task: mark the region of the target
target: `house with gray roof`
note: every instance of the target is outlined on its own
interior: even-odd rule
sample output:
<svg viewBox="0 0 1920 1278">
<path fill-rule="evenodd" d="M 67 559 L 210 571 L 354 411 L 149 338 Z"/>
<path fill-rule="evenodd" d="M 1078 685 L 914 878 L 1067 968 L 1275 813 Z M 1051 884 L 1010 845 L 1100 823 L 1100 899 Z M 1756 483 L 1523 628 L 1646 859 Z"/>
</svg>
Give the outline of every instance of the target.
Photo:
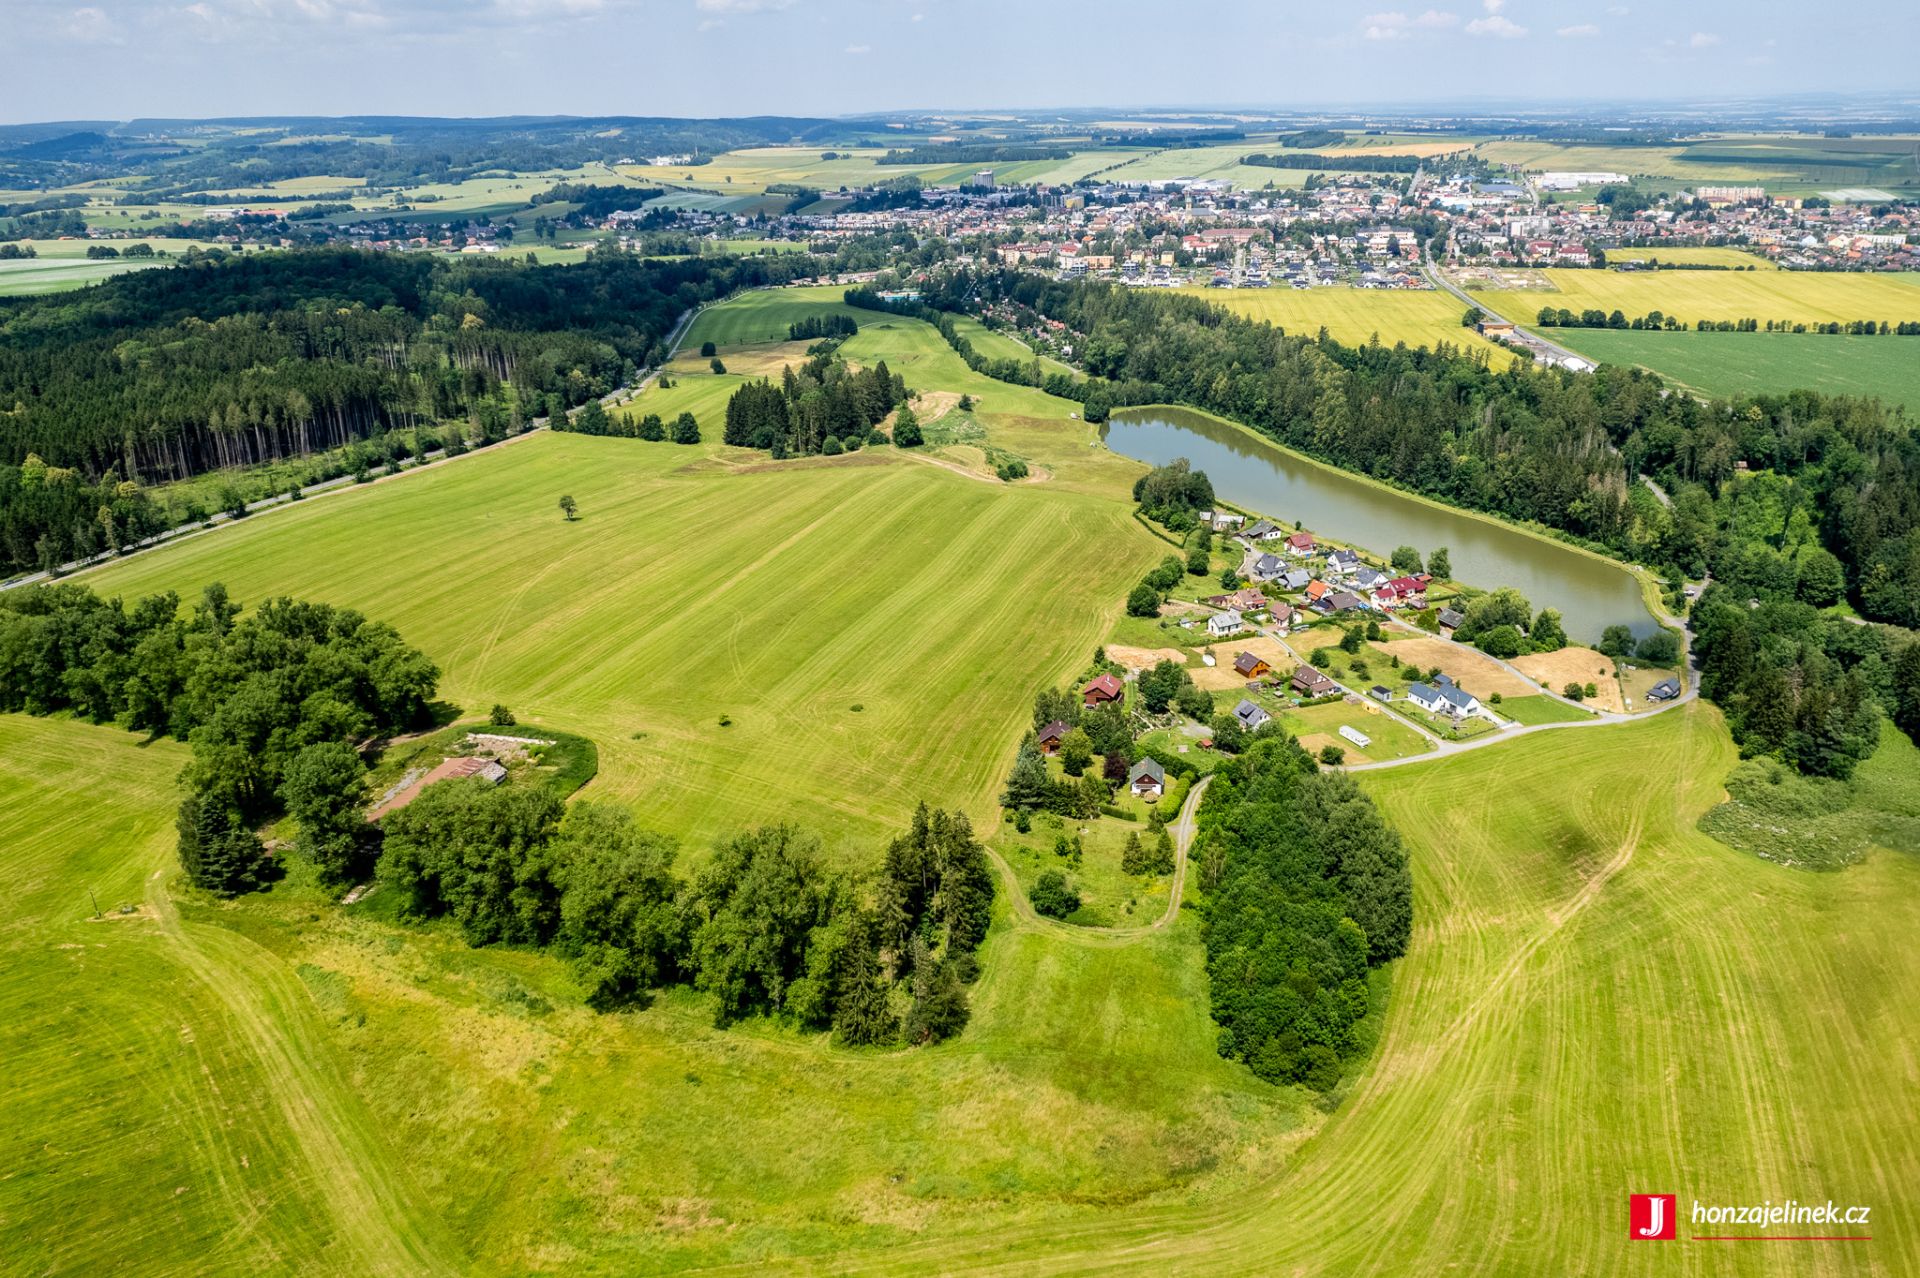
<svg viewBox="0 0 1920 1278">
<path fill-rule="evenodd" d="M 1234 717 L 1247 732 L 1255 731 L 1272 719 L 1269 713 L 1251 701 L 1242 698 L 1232 712 Z"/>
<path fill-rule="evenodd" d="M 1135 796 L 1157 801 L 1163 794 L 1165 787 L 1165 768 L 1155 759 L 1146 757 L 1133 764 L 1128 773 L 1128 786 Z"/>
</svg>

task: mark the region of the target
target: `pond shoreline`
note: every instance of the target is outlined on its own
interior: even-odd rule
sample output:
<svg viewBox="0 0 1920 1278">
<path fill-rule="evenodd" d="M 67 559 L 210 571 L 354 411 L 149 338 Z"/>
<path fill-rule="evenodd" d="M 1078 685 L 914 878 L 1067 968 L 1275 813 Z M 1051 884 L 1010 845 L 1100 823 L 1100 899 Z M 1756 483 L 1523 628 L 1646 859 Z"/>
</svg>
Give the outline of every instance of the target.
<svg viewBox="0 0 1920 1278">
<path fill-rule="evenodd" d="M 1623 604 L 1628 585 L 1637 604 L 1630 613 L 1606 619 L 1586 637 L 1596 640 L 1604 624 L 1622 623 L 1645 635 L 1661 625 L 1661 610 L 1653 607 L 1662 585 L 1648 570 L 1554 535 L 1549 531 L 1484 512 L 1460 508 L 1367 475 L 1338 467 L 1274 440 L 1242 422 L 1177 404 L 1150 404 L 1115 410 L 1101 429 L 1102 444 L 1116 454 L 1152 464 L 1171 459 L 1144 447 L 1137 451 L 1114 447 L 1112 436 L 1116 429 L 1184 431 L 1245 459 L 1249 451 L 1194 429 L 1195 422 L 1226 432 L 1256 449 L 1268 450 L 1303 475 L 1287 473 L 1287 467 L 1271 461 L 1277 486 L 1296 484 L 1313 489 L 1312 476 L 1324 476 L 1329 486 L 1349 485 L 1382 500 L 1406 504 L 1415 515 L 1476 526 L 1493 538 L 1519 538 L 1543 551 L 1571 555 L 1593 567 L 1619 573 L 1624 580 L 1618 597 Z M 1502 579 L 1502 574 L 1462 570 L 1460 546 L 1443 540 L 1416 547 L 1425 555 L 1437 544 L 1449 545 L 1455 557 L 1454 577 L 1484 590 L 1517 585 L 1536 606 L 1555 606 L 1570 618 L 1575 611 L 1600 615 L 1605 606 L 1588 607 L 1584 600 L 1575 607 L 1522 580 Z M 1216 491 L 1223 503 L 1250 508 L 1276 518 L 1291 504 L 1285 496 L 1247 499 L 1226 490 L 1247 477 L 1237 466 L 1216 476 Z M 1381 538 L 1338 526 L 1338 520 L 1307 518 L 1300 520 L 1309 530 L 1331 539 L 1363 547 L 1384 558 L 1393 547 L 1379 543 Z M 1499 549 L 1483 546 L 1470 549 L 1468 559 L 1501 558 Z M 1389 542 L 1411 534 L 1404 531 L 1388 537 Z"/>
</svg>

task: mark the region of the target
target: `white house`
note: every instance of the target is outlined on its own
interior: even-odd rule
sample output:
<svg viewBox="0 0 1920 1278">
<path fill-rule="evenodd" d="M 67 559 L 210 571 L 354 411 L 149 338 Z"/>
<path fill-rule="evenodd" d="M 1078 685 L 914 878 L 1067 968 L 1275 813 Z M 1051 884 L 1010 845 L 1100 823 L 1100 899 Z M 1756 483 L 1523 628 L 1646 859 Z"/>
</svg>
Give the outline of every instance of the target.
<svg viewBox="0 0 1920 1278">
<path fill-rule="evenodd" d="M 1210 635 L 1217 638 L 1233 635 L 1245 629 L 1245 623 L 1241 613 L 1237 610 L 1230 609 L 1215 614 L 1208 619 L 1207 626 Z"/>
<path fill-rule="evenodd" d="M 1232 713 L 1246 731 L 1256 731 L 1272 718 L 1269 713 L 1249 700 L 1242 698 Z"/>
</svg>

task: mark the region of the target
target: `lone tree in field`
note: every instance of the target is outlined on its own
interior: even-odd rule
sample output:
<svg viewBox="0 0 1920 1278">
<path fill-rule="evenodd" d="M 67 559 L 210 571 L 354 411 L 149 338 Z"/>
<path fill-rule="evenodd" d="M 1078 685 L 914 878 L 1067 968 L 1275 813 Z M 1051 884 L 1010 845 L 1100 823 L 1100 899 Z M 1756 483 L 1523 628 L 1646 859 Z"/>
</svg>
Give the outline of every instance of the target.
<svg viewBox="0 0 1920 1278">
<path fill-rule="evenodd" d="M 675 421 L 673 432 L 674 443 L 688 445 L 701 443 L 701 437 L 697 420 L 691 412 L 682 412 Z"/>
<path fill-rule="evenodd" d="M 924 437 L 917 416 L 910 407 L 903 405 L 897 410 L 892 439 L 895 445 L 902 448 L 918 447 L 924 443 Z"/>
<path fill-rule="evenodd" d="M 559 498 L 558 505 L 565 519 L 570 522 L 576 519 L 578 507 L 576 500 L 570 495 L 563 495 Z"/>
</svg>

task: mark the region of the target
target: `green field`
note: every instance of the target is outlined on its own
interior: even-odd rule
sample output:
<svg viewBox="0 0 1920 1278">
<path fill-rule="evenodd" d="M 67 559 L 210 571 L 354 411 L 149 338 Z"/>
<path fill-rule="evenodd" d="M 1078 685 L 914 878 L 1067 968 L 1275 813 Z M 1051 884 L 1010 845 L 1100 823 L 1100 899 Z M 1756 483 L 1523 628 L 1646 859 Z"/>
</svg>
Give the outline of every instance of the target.
<svg viewBox="0 0 1920 1278">
<path fill-rule="evenodd" d="M 1593 714 L 1552 696 L 1537 694 L 1523 697 L 1505 696 L 1500 704 L 1490 707 L 1497 715 L 1523 725 L 1585 721 L 1593 719 Z"/>
<path fill-rule="evenodd" d="M 36 259 L 0 261 L 0 296 L 34 296 L 64 291 L 100 282 L 117 275 L 165 264 L 152 259 L 107 259 L 103 260 L 41 257 Z"/>
<path fill-rule="evenodd" d="M 713 1030 L 708 1002 L 680 988 L 618 1016 L 589 1013 L 560 958 L 511 948 L 468 949 L 449 927 L 399 927 L 380 894 L 342 910 L 294 872 L 272 891 L 224 904 L 173 893 L 171 821 L 180 745 L 97 727 L 0 715 L 0 1015 L 4 1268 L 33 1273 L 642 1273 L 722 1265 L 743 1273 L 1800 1273 L 1810 1252 L 1626 1247 L 1623 1197 L 1642 1190 L 1716 1202 L 1826 1198 L 1875 1207 L 1874 1244 L 1811 1254 L 1820 1274 L 1899 1274 L 1920 1267 L 1912 991 L 1920 977 L 1920 860 L 1882 849 L 1840 874 L 1808 874 L 1729 849 L 1697 831 L 1737 756 L 1717 711 L 1699 702 L 1632 724 L 1548 732 L 1357 778 L 1402 832 L 1414 871 L 1416 920 L 1375 1052 L 1325 1111 L 1217 1057 L 1197 918 L 1125 940 L 1040 925 L 999 903 L 965 1035 L 934 1049 L 852 1053 L 764 1022 Z M 886 361 L 927 399 L 977 394 L 981 443 L 773 463 L 761 453 L 546 433 L 270 513 L 79 578 L 124 595 L 222 580 L 247 603 L 281 591 L 365 608 L 437 659 L 447 699 L 590 737 L 600 758 L 585 797 L 626 802 L 698 860 L 709 836 L 751 822 L 791 818 L 823 832 L 840 865 L 864 867 L 919 797 L 968 808 L 998 848 L 1015 838 L 992 805 L 1036 686 L 1071 676 L 1115 626 L 1124 590 L 1167 549 L 1132 521 L 1124 497 L 1138 467 L 1092 447 L 1069 402 L 972 375 L 928 324 L 865 313 L 847 358 Z M 838 305 L 834 289 L 750 294 L 700 317 L 730 365 L 719 377 L 690 355 L 627 411 L 697 412 L 712 438 L 730 389 L 782 360 L 786 323 Z M 1166 900 L 1100 864 L 1112 921 L 1132 924 Z M 988 446 L 1031 457 L 1045 474 L 1013 486 L 982 478 L 967 456 Z M 1912 776 L 1920 751 L 1890 732 L 1872 775 Z M 88 890 L 136 912 L 91 923 Z M 1186 634 L 1137 623 L 1143 646 Z M 562 522 L 558 494 L 579 499 L 582 520 Z"/>
<path fill-rule="evenodd" d="M 1770 260 L 1740 249 L 1720 247 L 1627 247 L 1606 249 L 1608 263 L 1654 261 L 1668 265 L 1718 266 L 1733 269 L 1778 270 L 1778 265 Z"/>
<path fill-rule="evenodd" d="M 1196 926 L 1187 919 L 1124 948 L 1085 943 L 998 914 L 966 1037 L 938 1050 L 854 1053 L 763 1025 L 716 1031 L 705 1003 L 680 991 L 619 1017 L 586 1012 L 559 959 L 506 949 L 470 950 L 446 930 L 401 928 L 381 918 L 379 897 L 345 912 L 296 881 L 231 905 L 171 901 L 156 872 L 171 871 L 171 779 L 185 752 L 110 729 L 0 715 L 0 857 L 11 887 L 0 931 L 0 1041 L 9 1061 L 0 1199 L 9 1271 L 44 1273 L 345 1274 L 648 1272 L 885 1246 L 977 1229 L 983 1210 L 1002 1222 L 1109 1219 L 1116 1207 L 1224 1192 L 1268 1174 L 1319 1115 L 1213 1053 Z M 89 923 L 89 885 L 106 905 L 147 902 L 135 916 Z"/>
<path fill-rule="evenodd" d="M 1452 295 L 1440 290 L 1394 290 L 1335 287 L 1298 288 L 1232 289 L 1191 288 L 1185 290 L 1233 312 L 1272 323 L 1290 333 L 1312 338 L 1323 326 L 1335 340 L 1363 345 L 1377 337 L 1383 345 L 1433 346 L 1443 342 L 1472 351 L 1486 351 L 1499 367 L 1512 360 L 1512 354 L 1459 323 L 1466 308 Z"/>
<path fill-rule="evenodd" d="M 594 738 L 602 754 L 595 795 L 632 801 L 647 823 L 701 840 L 745 823 L 791 816 L 842 840 L 900 822 L 920 797 L 980 811 L 998 779 L 1021 707 L 1004 696 L 1010 673 L 1024 686 L 1084 661 L 1152 549 L 1117 507 L 1039 489 L 1005 489 L 876 453 L 756 470 L 676 445 L 540 434 L 467 461 L 308 501 L 107 569 L 89 579 L 101 590 L 137 595 L 222 581 L 243 601 L 283 592 L 357 607 L 391 622 L 443 665 L 443 695 L 470 708 L 507 702 L 519 715 Z M 578 498 L 582 520 L 565 524 L 554 505 L 562 492 Z"/>
<path fill-rule="evenodd" d="M 342 913 L 296 882 L 230 906 L 174 905 L 151 874 L 170 865 L 168 781 L 183 752 L 108 729 L 0 717 L 0 824 L 9 878 L 5 977 L 9 1175 L 0 1186 L 12 1257 L 32 1272 L 528 1272 L 643 1272 L 716 1263 L 835 1273 L 1018 1272 L 1640 1272 L 1619 1226 L 1625 1193 L 1657 1186 L 1708 1201 L 1817 1196 L 1875 1205 L 1873 1246 L 1825 1253 L 1820 1273 L 1902 1273 L 1920 1254 L 1911 1208 L 1920 1173 L 1904 1040 L 1920 961 L 1906 940 L 1920 924 L 1920 863 L 1883 851 L 1840 875 L 1788 870 L 1725 848 L 1693 830 L 1735 757 L 1715 714 L 1699 706 L 1631 726 L 1556 733 L 1363 778 L 1413 848 L 1417 919 L 1378 1053 L 1328 1120 L 1214 1057 L 1193 924 L 1118 945 L 998 918 L 972 1025 L 958 1043 L 932 1051 L 853 1055 L 765 1026 L 712 1031 L 697 1000 L 678 992 L 622 1017 L 584 1012 L 558 960 L 504 949 L 469 951 L 446 931 L 397 929 L 369 905 Z M 1686 1274 L 1803 1272 L 1806 1254 L 1681 1244 L 1662 1265 Z M 148 907 L 127 919 L 89 923 L 86 886 Z"/>
<path fill-rule="evenodd" d="M 1549 269 L 1538 273 L 1552 285 L 1548 290 L 1489 290 L 1483 294 L 1491 308 L 1522 324 L 1530 323 L 1543 305 L 1578 311 L 1594 308 L 1609 312 L 1619 309 L 1631 320 L 1657 309 L 1684 322 L 1752 319 L 1807 323 L 1870 320 L 1892 322 L 1920 320 L 1920 275 L 1773 271 L 1737 272 L 1706 271 L 1618 272 L 1603 270 Z"/>
<path fill-rule="evenodd" d="M 1829 394 L 1874 395 L 1920 415 L 1920 338 L 1894 336 L 1692 332 L 1676 333 L 1586 329 L 1553 330 L 1554 340 L 1599 362 L 1641 366 L 1700 394 L 1719 397 L 1807 388 Z"/>
</svg>

